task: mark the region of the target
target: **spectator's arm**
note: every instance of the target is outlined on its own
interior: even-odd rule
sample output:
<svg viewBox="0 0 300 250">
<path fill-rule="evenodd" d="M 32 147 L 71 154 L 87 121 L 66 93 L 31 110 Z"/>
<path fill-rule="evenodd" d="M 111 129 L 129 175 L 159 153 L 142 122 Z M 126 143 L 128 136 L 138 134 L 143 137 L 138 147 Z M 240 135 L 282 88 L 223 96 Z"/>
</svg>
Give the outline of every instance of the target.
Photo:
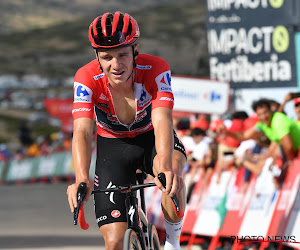
<svg viewBox="0 0 300 250">
<path fill-rule="evenodd" d="M 291 92 L 289 93 L 285 96 L 284 100 L 281 104 L 277 110 L 277 112 L 279 112 L 283 113 L 284 111 L 285 104 L 291 100 L 292 100 L 292 94 Z"/>
<path fill-rule="evenodd" d="M 295 156 L 295 152 L 293 148 L 292 140 L 289 134 L 286 135 L 281 138 L 281 140 L 282 146 L 285 154 L 288 160 L 291 161 L 293 160 Z"/>
<path fill-rule="evenodd" d="M 243 132 L 232 132 L 228 130 L 225 129 L 225 135 L 228 136 L 229 136 L 237 140 L 242 141 L 250 139 L 255 139 L 259 137 L 260 135 L 260 134 L 255 128 L 251 128 Z"/>
<path fill-rule="evenodd" d="M 249 170 L 253 173 L 259 175 L 261 173 L 264 166 L 266 162 L 265 160 L 262 160 L 257 163 L 254 163 L 248 160 L 244 160 L 246 161 L 243 161 L 243 166 Z"/>
<path fill-rule="evenodd" d="M 267 150 L 262 156 L 263 159 L 265 159 L 269 157 L 271 157 L 275 158 L 279 156 L 280 156 L 279 147 L 279 146 L 276 142 L 272 141 L 270 144 L 270 145 Z"/>
</svg>

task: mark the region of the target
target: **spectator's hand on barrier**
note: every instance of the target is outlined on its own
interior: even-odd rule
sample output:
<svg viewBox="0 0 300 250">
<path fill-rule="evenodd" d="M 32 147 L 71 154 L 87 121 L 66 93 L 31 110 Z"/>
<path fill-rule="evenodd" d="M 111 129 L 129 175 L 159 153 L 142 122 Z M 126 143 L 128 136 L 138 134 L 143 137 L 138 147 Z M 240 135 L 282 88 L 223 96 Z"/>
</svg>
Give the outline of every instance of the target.
<svg viewBox="0 0 300 250">
<path fill-rule="evenodd" d="M 67 189 L 68 200 L 71 212 L 73 213 L 74 211 L 74 207 L 76 207 L 78 206 L 77 201 L 77 195 L 78 187 L 81 182 L 76 182 L 76 183 L 69 185 Z M 91 195 L 92 189 L 93 191 L 93 186 L 90 186 L 88 181 L 87 183 L 86 181 L 87 185 L 87 192 L 85 197 L 83 201 L 83 204 L 87 204 L 86 203 Z"/>
</svg>

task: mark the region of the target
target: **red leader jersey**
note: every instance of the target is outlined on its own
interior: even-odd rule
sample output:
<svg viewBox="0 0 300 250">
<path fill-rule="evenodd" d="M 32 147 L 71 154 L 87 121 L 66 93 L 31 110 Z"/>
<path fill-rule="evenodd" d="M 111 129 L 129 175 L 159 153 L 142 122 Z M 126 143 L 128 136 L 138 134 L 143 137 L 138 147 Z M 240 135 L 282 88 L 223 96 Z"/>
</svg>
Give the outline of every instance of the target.
<svg viewBox="0 0 300 250">
<path fill-rule="evenodd" d="M 74 80 L 74 99 L 72 113 L 74 120 L 83 117 L 95 119 L 97 126 L 97 132 L 100 136 L 112 138 L 129 137 L 134 137 L 153 129 L 151 117 L 151 111 L 157 107 L 166 107 L 172 109 L 174 104 L 174 98 L 171 87 L 171 75 L 170 68 L 167 62 L 161 58 L 145 54 L 139 54 L 136 60 L 136 65 L 134 77 L 134 84 L 136 107 L 136 113 L 134 122 L 128 125 L 120 122 L 116 114 L 111 94 L 108 85 L 108 78 L 100 68 L 99 63 L 96 59 L 79 69 L 76 74 Z"/>
</svg>

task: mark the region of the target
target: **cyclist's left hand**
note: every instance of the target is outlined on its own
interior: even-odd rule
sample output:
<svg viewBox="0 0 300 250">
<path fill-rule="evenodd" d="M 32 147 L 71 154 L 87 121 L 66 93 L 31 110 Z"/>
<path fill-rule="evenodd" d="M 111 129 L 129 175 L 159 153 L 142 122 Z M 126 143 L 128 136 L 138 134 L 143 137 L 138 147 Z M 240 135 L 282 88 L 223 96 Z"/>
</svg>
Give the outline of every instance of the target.
<svg viewBox="0 0 300 250">
<path fill-rule="evenodd" d="M 171 171 L 164 171 L 163 173 L 165 174 L 166 178 L 166 188 L 164 188 L 162 184 L 160 182 L 156 176 L 154 180 L 158 188 L 164 192 L 168 195 L 172 196 L 179 192 L 183 187 L 183 181 L 182 177 L 176 174 Z"/>
</svg>

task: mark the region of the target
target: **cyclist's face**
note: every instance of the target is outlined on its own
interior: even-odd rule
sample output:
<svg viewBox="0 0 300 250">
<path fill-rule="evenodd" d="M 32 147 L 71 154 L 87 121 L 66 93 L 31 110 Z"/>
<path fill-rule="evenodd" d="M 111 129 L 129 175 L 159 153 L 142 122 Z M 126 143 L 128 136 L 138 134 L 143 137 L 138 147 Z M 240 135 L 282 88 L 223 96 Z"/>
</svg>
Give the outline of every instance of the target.
<svg viewBox="0 0 300 250">
<path fill-rule="evenodd" d="M 132 82 L 130 76 L 133 70 L 133 55 L 132 48 L 131 46 L 127 46 L 127 47 L 104 50 L 100 49 L 98 51 L 98 58 L 104 73 L 106 74 L 110 82 L 110 84 L 121 84 L 127 82 L 128 80 Z"/>
<path fill-rule="evenodd" d="M 271 110 L 269 110 L 267 106 L 260 106 L 262 107 L 258 107 L 256 110 L 257 117 L 259 121 L 265 124 L 270 125 L 271 117 L 272 119 L 272 114 Z"/>
</svg>

